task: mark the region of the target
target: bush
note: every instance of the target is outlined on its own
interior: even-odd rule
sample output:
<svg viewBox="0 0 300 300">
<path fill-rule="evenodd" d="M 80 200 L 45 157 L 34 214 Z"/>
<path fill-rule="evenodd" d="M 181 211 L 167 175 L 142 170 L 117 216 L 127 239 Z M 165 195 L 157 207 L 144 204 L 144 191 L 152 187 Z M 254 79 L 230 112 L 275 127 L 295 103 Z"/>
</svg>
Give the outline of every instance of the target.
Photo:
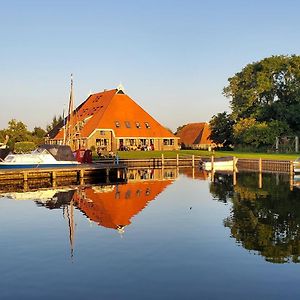
<svg viewBox="0 0 300 300">
<path fill-rule="evenodd" d="M 14 152 L 17 153 L 27 153 L 33 151 L 35 148 L 36 150 L 36 144 L 33 142 L 17 142 L 16 144 L 15 142 L 14 148 Z"/>
</svg>

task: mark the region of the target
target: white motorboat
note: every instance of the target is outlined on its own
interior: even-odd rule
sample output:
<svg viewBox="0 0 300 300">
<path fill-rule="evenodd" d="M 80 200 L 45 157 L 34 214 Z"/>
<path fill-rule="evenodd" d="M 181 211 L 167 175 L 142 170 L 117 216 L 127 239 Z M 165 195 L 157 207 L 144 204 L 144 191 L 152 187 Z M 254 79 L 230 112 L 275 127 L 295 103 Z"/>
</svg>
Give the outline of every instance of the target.
<svg viewBox="0 0 300 300">
<path fill-rule="evenodd" d="M 75 166 L 79 164 L 76 160 L 69 146 L 61 145 L 43 145 L 38 148 L 32 152 L 28 154 L 10 154 L 6 156 L 4 160 L 0 161 L 0 169 L 6 169 L 29 168 L 39 168 Z"/>
<path fill-rule="evenodd" d="M 200 161 L 200 167 L 205 170 L 210 171 L 213 169 L 213 170 L 228 171 L 233 171 L 236 167 L 237 159 L 235 159 L 231 156 L 227 156 L 229 157 L 225 157 L 213 158 L 214 159 L 209 158 L 205 158 Z"/>
</svg>

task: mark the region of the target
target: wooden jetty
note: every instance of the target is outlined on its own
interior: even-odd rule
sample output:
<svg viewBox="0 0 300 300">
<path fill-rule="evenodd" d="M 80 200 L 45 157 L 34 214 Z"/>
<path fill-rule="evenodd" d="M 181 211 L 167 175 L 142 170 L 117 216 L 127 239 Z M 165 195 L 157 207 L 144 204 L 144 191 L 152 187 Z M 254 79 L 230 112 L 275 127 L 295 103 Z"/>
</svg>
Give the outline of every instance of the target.
<svg viewBox="0 0 300 300">
<path fill-rule="evenodd" d="M 103 164 L 95 163 L 93 164 L 84 164 L 75 166 L 67 167 L 40 168 L 24 169 L 6 169 L 0 171 L 0 188 L 9 184 L 15 184 L 20 183 L 25 185 L 36 181 L 45 182 L 50 182 L 52 187 L 54 187 L 61 182 L 70 181 L 74 183 L 83 183 L 84 178 L 97 178 L 97 180 L 107 183 L 112 181 L 117 182 L 121 180 L 126 180 L 126 166 L 123 164 Z"/>
<path fill-rule="evenodd" d="M 120 164 L 126 164 L 127 167 L 144 167 L 151 168 L 172 167 L 198 167 L 201 160 L 201 156 L 189 155 L 179 155 L 177 154 L 175 158 L 166 158 L 163 153 L 160 157 L 155 158 L 137 159 L 119 159 Z M 99 163 L 103 163 L 108 162 L 112 163 L 114 159 L 104 159 L 102 160 L 98 160 Z"/>
</svg>

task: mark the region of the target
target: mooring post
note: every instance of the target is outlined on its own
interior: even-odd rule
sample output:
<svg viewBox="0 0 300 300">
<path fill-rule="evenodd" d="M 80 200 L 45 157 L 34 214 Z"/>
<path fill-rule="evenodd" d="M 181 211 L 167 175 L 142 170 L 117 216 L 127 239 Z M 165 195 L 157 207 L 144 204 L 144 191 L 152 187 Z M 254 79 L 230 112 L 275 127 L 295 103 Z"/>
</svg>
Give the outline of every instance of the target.
<svg viewBox="0 0 300 300">
<path fill-rule="evenodd" d="M 194 169 L 195 165 L 195 157 L 196 156 L 192 155 L 192 166 Z"/>
<path fill-rule="evenodd" d="M 84 169 L 81 169 L 79 173 L 79 183 L 80 185 L 84 185 L 84 173 L 85 173 Z"/>
<path fill-rule="evenodd" d="M 23 178 L 26 183 L 28 180 L 28 172 L 23 172 Z"/>
<path fill-rule="evenodd" d="M 259 189 L 263 188 L 262 187 L 262 172 L 259 172 Z"/>
<path fill-rule="evenodd" d="M 214 155 L 212 155 L 211 158 L 211 170 L 213 173 L 214 169 Z"/>
<path fill-rule="evenodd" d="M 108 168 L 106 168 L 106 183 L 109 183 L 110 182 L 109 177 L 110 169 Z"/>
<path fill-rule="evenodd" d="M 293 191 L 294 185 L 294 168 L 293 161 L 290 161 L 290 173 L 289 171 L 290 177 L 290 190 Z"/>
<path fill-rule="evenodd" d="M 237 158 L 235 157 L 233 157 L 233 171 L 234 173 L 237 172 Z"/>
<path fill-rule="evenodd" d="M 233 185 L 235 186 L 237 182 L 237 176 L 236 178 L 237 173 L 234 167 L 233 174 Z"/>
<path fill-rule="evenodd" d="M 176 166 L 179 167 L 179 154 L 177 154 L 176 157 Z"/>
<path fill-rule="evenodd" d="M 259 163 L 258 161 L 259 165 L 259 171 L 261 174 L 262 170 L 262 158 L 259 158 Z"/>
<path fill-rule="evenodd" d="M 262 186 L 262 158 L 259 158 L 259 187 L 261 190 Z"/>
<path fill-rule="evenodd" d="M 161 165 L 164 166 L 164 154 L 162 154 L 161 157 Z"/>
<path fill-rule="evenodd" d="M 53 188 L 54 187 L 56 186 L 56 172 L 54 171 L 51 172 L 51 179 Z"/>
<path fill-rule="evenodd" d="M 82 170 L 81 168 L 80 173 L 80 178 L 84 178 L 84 173 L 85 173 L 83 168 Z"/>
</svg>

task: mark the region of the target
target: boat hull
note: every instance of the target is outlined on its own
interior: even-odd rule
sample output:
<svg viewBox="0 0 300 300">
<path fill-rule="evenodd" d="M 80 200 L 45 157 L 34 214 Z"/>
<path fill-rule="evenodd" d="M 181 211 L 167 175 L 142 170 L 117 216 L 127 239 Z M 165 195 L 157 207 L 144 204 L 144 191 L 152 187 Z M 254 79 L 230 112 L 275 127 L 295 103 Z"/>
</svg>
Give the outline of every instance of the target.
<svg viewBox="0 0 300 300">
<path fill-rule="evenodd" d="M 0 170 L 15 169 L 28 169 L 47 168 L 52 168 L 69 167 L 74 167 L 80 165 L 78 164 L 67 164 L 69 163 L 61 164 L 9 164 L 1 163 L 0 166 Z"/>
<path fill-rule="evenodd" d="M 229 162 L 214 162 L 213 167 L 214 170 L 224 170 L 232 171 L 234 167 L 233 161 Z M 203 163 L 203 169 L 207 170 L 211 170 L 212 169 L 212 165 L 211 162 L 207 162 Z"/>
<path fill-rule="evenodd" d="M 237 159 L 232 158 L 234 157 L 228 156 L 230 157 L 226 157 L 214 158 L 213 163 L 212 163 L 211 159 L 207 158 L 202 159 L 202 160 L 200 163 L 200 167 L 205 170 L 210 171 L 213 169 L 213 170 L 228 171 L 233 171 L 236 167 Z"/>
</svg>

